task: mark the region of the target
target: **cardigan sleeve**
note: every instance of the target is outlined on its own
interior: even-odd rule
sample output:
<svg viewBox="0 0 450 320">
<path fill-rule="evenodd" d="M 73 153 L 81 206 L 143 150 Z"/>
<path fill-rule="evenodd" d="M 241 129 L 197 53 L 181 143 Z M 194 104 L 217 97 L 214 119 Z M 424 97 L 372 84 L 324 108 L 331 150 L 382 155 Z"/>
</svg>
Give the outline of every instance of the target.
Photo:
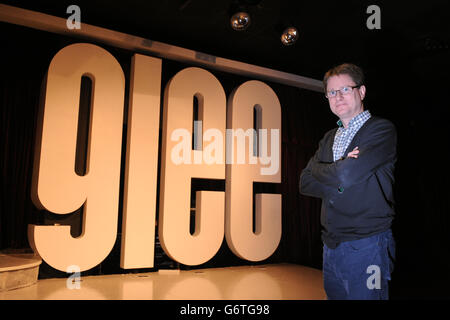
<svg viewBox="0 0 450 320">
<path fill-rule="evenodd" d="M 396 150 L 397 138 L 395 126 L 389 121 L 383 119 L 382 121 L 378 121 L 371 129 L 366 132 L 359 142 L 359 153 L 358 158 L 346 158 L 331 163 L 313 162 L 310 168 L 312 177 L 318 182 L 342 191 L 351 186 L 362 182 L 366 180 L 380 167 L 396 160 Z"/>
<path fill-rule="evenodd" d="M 325 138 L 323 138 L 319 143 L 319 147 L 314 155 L 309 161 L 306 167 L 302 171 L 300 175 L 299 185 L 299 189 L 300 193 L 307 196 L 317 197 L 322 199 L 325 197 L 326 189 L 327 187 L 322 183 L 317 180 L 312 174 L 312 168 L 319 163 L 318 155 L 319 155 L 323 146 Z"/>
</svg>

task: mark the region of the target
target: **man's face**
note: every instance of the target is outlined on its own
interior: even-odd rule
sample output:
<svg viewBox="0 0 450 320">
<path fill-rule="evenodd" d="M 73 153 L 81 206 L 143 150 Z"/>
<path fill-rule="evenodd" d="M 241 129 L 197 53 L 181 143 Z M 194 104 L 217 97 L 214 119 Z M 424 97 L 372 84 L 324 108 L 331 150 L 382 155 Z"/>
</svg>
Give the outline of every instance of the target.
<svg viewBox="0 0 450 320">
<path fill-rule="evenodd" d="M 364 98 L 366 89 L 363 84 L 361 87 L 352 89 L 349 94 L 342 94 L 342 92 L 338 91 L 336 96 L 328 98 L 331 111 L 343 121 L 345 126 L 346 126 L 351 119 L 358 114 L 363 111 L 363 106 L 362 101 Z M 339 90 L 344 87 L 349 87 L 357 85 L 348 74 L 343 74 L 329 77 L 327 84 L 327 93 L 331 90 Z"/>
</svg>

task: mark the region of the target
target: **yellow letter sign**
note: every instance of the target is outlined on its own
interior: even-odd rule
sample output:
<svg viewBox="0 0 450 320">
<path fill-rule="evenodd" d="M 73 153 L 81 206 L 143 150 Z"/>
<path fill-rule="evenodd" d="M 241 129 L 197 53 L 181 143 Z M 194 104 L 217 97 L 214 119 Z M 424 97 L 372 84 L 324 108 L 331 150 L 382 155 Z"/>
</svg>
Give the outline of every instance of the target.
<svg viewBox="0 0 450 320">
<path fill-rule="evenodd" d="M 255 194 L 255 218 L 253 218 L 253 182 L 281 183 L 281 107 L 275 92 L 261 81 L 248 81 L 234 90 L 227 102 L 224 90 L 218 79 L 210 72 L 196 67 L 187 68 L 177 73 L 167 84 L 164 93 L 161 155 L 158 150 L 161 97 L 161 59 L 136 54 L 132 57 L 127 128 L 127 136 L 120 266 L 125 269 L 153 267 L 156 213 L 156 200 L 159 195 L 158 233 L 163 249 L 173 259 L 183 264 L 196 265 L 207 262 L 218 252 L 225 236 L 230 249 L 241 258 L 252 261 L 267 259 L 277 249 L 281 236 L 281 194 Z M 32 185 L 32 197 L 36 207 L 64 215 L 84 207 L 81 236 L 75 238 L 70 235 L 70 226 L 58 225 L 30 225 L 28 235 L 31 246 L 49 265 L 64 272 L 75 265 L 80 272 L 94 267 L 103 261 L 113 248 L 117 234 L 125 80 L 121 66 L 111 54 L 96 45 L 79 43 L 67 46 L 58 52 L 51 62 L 48 70 L 45 95 L 40 111 Z M 82 177 L 75 172 L 75 164 L 81 80 L 83 76 L 88 76 L 93 82 L 87 153 L 86 172 Z M 225 191 L 196 191 L 196 208 L 191 208 L 191 181 L 196 178 L 225 180 Z M 195 232 L 190 233 L 190 210 L 196 210 Z M 158 156 L 161 160 L 160 191 L 157 195 Z M 198 119 L 194 119 L 194 100 L 198 101 Z M 254 149 L 254 141 L 258 141 L 258 147 Z"/>
<path fill-rule="evenodd" d="M 48 70 L 44 109 L 41 111 L 42 122 L 37 136 L 42 138 L 36 145 L 37 150 L 33 178 L 33 199 L 36 206 L 58 214 L 71 213 L 84 205 L 84 214 L 81 237 L 73 238 L 70 233 L 70 226 L 29 226 L 29 239 L 32 247 L 49 265 L 65 272 L 68 266 L 78 265 L 82 271 L 92 268 L 101 262 L 110 252 L 116 240 L 118 213 L 121 151 L 125 81 L 123 71 L 115 58 L 105 50 L 97 46 L 89 44 L 74 44 L 66 47 L 59 51 L 52 60 Z M 77 137 L 77 124 L 80 94 L 81 78 L 85 75 L 89 76 L 93 83 L 92 106 L 86 172 L 85 176 L 78 176 L 75 171 L 75 156 Z"/>
</svg>

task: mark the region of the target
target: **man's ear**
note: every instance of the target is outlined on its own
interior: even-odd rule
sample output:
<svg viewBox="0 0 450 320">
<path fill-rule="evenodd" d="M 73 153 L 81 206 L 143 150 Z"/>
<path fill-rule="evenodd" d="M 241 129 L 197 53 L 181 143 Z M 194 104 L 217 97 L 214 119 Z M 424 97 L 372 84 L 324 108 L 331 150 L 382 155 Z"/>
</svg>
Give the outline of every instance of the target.
<svg viewBox="0 0 450 320">
<path fill-rule="evenodd" d="M 358 90 L 359 90 L 360 96 L 362 101 L 363 100 L 364 100 L 366 92 L 366 87 L 363 85 L 361 85 Z"/>
</svg>

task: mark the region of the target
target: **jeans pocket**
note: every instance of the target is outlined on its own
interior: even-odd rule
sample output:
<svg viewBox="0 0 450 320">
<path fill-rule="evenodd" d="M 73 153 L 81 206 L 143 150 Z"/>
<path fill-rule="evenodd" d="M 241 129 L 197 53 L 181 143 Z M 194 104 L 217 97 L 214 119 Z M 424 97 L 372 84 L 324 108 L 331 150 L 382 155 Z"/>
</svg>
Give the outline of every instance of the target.
<svg viewBox="0 0 450 320">
<path fill-rule="evenodd" d="M 356 240 L 348 241 L 347 244 L 350 249 L 354 251 L 360 251 L 372 249 L 377 246 L 379 245 L 379 239 L 378 239 L 374 237 L 368 237 L 370 238 L 365 238 Z"/>
</svg>

